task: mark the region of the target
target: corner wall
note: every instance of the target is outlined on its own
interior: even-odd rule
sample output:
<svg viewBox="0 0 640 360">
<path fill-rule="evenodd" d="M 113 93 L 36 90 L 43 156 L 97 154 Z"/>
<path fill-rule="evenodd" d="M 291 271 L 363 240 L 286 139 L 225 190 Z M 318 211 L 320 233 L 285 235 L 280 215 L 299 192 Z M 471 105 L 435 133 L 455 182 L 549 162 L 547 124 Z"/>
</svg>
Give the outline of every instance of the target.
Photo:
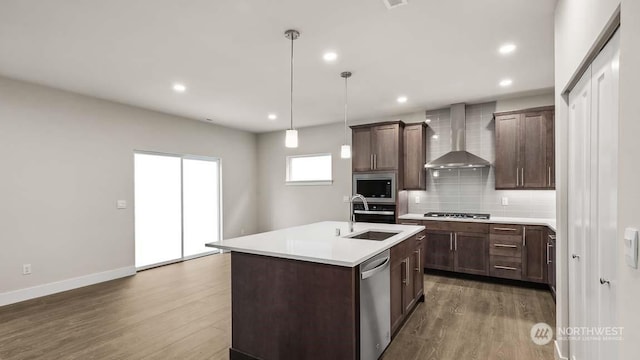
<svg viewBox="0 0 640 360">
<path fill-rule="evenodd" d="M 21 290 L 37 296 L 42 291 L 64 290 L 68 280 L 79 286 L 89 283 L 129 274 L 134 270 L 133 151 L 141 150 L 220 157 L 222 165 L 223 205 L 223 236 L 227 238 L 256 231 L 257 217 L 255 202 L 257 194 L 256 134 L 218 126 L 0 77 L 0 163 L 3 169 L 0 179 L 0 191 L 3 205 L 0 209 L 0 304 L 22 297 Z M 23 263 L 32 263 L 32 275 L 22 275 Z M 127 200 L 128 209 L 116 210 L 117 199 Z"/>
</svg>

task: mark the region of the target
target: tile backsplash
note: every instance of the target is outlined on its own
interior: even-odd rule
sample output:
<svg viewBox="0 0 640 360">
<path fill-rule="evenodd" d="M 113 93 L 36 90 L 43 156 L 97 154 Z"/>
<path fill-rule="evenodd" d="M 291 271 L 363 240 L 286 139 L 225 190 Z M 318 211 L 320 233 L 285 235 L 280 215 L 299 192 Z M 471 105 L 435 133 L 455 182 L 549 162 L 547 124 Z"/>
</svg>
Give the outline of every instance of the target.
<svg viewBox="0 0 640 360">
<path fill-rule="evenodd" d="M 527 190 L 495 190 L 494 167 L 487 168 L 465 169 L 427 170 L 427 191 L 409 191 L 409 200 L 408 209 L 410 213 L 423 213 L 434 211 L 489 213 L 493 216 L 512 217 L 555 218 L 555 191 Z M 468 105 L 466 109 L 466 147 L 468 151 L 489 161 L 493 164 L 495 160 L 495 134 L 493 117 L 496 107 L 496 102 L 482 104 Z M 450 114 L 449 109 L 427 111 L 426 118 L 430 119 L 427 140 L 427 161 L 432 161 L 451 150 Z M 505 196 L 508 200 L 508 205 L 502 206 L 502 200 Z"/>
</svg>

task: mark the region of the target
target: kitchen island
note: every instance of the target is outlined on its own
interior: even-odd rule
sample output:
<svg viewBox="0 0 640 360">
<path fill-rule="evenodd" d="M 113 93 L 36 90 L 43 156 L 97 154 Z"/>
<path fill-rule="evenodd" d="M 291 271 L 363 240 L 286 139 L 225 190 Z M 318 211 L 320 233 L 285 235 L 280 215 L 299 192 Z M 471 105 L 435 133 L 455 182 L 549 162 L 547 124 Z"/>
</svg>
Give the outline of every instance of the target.
<svg viewBox="0 0 640 360">
<path fill-rule="evenodd" d="M 230 352 L 230 359 L 360 359 L 360 304 L 373 299 L 361 299 L 360 285 L 361 275 L 359 265 L 377 255 L 391 249 L 391 258 L 405 256 L 405 248 L 424 230 L 424 226 L 361 223 L 355 224 L 353 233 L 348 232 L 348 222 L 322 222 L 220 241 L 207 244 L 207 246 L 231 251 L 232 303 L 232 345 Z M 369 230 L 387 234 L 388 238 L 381 240 L 367 240 L 352 238 L 365 235 Z M 416 297 L 400 303 L 398 308 L 403 311 L 415 305 Z M 408 259 L 401 276 L 408 277 L 410 269 Z M 394 310 L 391 308 L 391 319 L 385 319 L 394 324 Z M 412 288 L 404 293 L 415 295 L 416 291 Z M 392 308 L 394 304 L 393 294 L 389 294 Z M 423 294 L 420 286 L 419 295 Z"/>
</svg>

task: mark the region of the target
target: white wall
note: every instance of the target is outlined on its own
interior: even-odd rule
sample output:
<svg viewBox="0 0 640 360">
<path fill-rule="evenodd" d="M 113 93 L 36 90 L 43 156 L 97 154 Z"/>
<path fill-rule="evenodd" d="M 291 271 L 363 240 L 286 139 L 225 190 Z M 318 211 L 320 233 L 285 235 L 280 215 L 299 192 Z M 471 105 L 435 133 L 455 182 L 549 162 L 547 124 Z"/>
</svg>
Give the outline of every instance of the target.
<svg viewBox="0 0 640 360">
<path fill-rule="evenodd" d="M 0 305 L 6 292 L 99 273 L 132 268 L 134 264 L 133 150 L 142 150 L 221 157 L 222 161 L 224 212 L 224 237 L 255 232 L 257 223 L 256 192 L 256 134 L 226 128 L 4 78 L 0 78 L 0 162 L 3 170 L 0 177 L 0 197 L 4 203 L 0 210 Z M 32 263 L 33 275 L 22 276 L 22 263 Z M 119 199 L 128 200 L 129 207 L 125 210 L 116 210 L 115 202 Z"/>
<path fill-rule="evenodd" d="M 624 228 L 629 226 L 640 228 L 640 187 L 638 186 L 640 150 L 637 137 L 640 132 L 640 73 L 640 41 L 638 37 L 640 33 L 640 0 L 623 0 L 621 8 L 621 31 L 620 87 L 619 160 L 619 197 L 618 210 L 619 272 L 618 286 L 622 291 L 619 304 L 619 312 L 621 323 L 625 328 L 624 340 L 621 345 L 621 359 L 628 360 L 640 358 L 640 312 L 638 308 L 640 296 L 640 271 L 625 266 L 622 240 Z"/>
<path fill-rule="evenodd" d="M 636 0 L 559 0 L 556 11 L 555 58 L 556 92 L 556 144 L 563 144 L 557 147 L 558 204 L 558 263 L 564 265 L 558 271 L 558 295 L 557 312 L 558 326 L 564 326 L 568 323 L 567 308 L 567 272 L 566 265 L 568 257 L 566 246 L 567 230 L 567 150 L 566 146 L 567 132 L 566 120 L 568 112 L 566 101 L 561 93 L 577 70 L 578 65 L 583 61 L 620 3 L 621 7 L 621 37 L 620 86 L 618 220 L 618 243 L 619 253 L 617 261 L 619 265 L 618 280 L 614 284 L 619 290 L 618 316 L 624 329 L 624 339 L 620 344 L 620 359 L 626 360 L 637 359 L 640 339 L 640 313 L 637 309 L 638 298 L 640 298 L 640 271 L 629 268 L 624 264 L 623 243 L 623 229 L 628 226 L 640 227 L 640 189 L 637 185 L 638 169 L 638 159 L 640 155 L 636 137 L 640 130 L 640 123 L 637 118 L 640 113 L 640 104 L 637 99 L 640 94 L 640 43 L 637 38 L 640 33 L 640 3 Z M 567 356 L 569 349 L 567 343 L 560 343 L 560 349 L 563 356 Z"/>
<path fill-rule="evenodd" d="M 351 159 L 340 159 L 340 147 L 344 141 L 344 123 L 335 123 L 327 125 L 299 129 L 299 147 L 295 149 L 289 149 L 284 146 L 284 131 L 265 133 L 258 135 L 258 181 L 260 189 L 258 203 L 258 231 L 268 231 L 281 228 L 326 220 L 347 221 L 350 206 L 343 202 L 343 197 L 351 194 Z M 293 155 L 325 153 L 332 153 L 332 166 L 333 185 L 317 185 L 307 186 L 285 185 L 286 169 L 286 156 Z M 349 143 L 351 140 L 350 129 L 348 135 Z"/>
</svg>

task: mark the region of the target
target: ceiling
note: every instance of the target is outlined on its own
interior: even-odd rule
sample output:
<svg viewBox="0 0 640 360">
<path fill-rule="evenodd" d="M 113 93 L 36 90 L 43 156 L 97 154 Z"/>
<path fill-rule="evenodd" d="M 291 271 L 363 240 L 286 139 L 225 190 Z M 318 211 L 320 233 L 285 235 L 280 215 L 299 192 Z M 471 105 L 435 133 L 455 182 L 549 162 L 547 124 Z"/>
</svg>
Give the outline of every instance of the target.
<svg viewBox="0 0 640 360">
<path fill-rule="evenodd" d="M 294 119 L 296 128 L 343 120 L 343 81 L 339 73 L 349 69 L 354 74 L 349 81 L 349 119 L 377 118 L 444 106 L 451 103 L 495 99 L 511 94 L 553 87 L 553 16 L 556 0 L 409 0 L 409 4 L 388 11 L 382 0 L 232 0 L 228 1 L 196 0 L 120 0 L 98 1 L 74 0 L 3 0 L 0 4 L 0 75 L 200 120 L 207 118 L 218 124 L 258 132 L 284 129 L 289 126 L 289 68 L 290 42 L 282 35 L 287 28 L 299 29 L 301 36 L 295 43 L 295 80 Z M 499 55 L 498 46 L 510 41 L 519 47 L 509 56 Z M 335 63 L 326 63 L 322 57 L 326 50 L 333 50 L 339 55 Z M 187 86 L 186 92 L 179 94 L 171 89 L 176 81 Z M 497 84 L 504 78 L 514 79 L 510 87 L 502 88 Z M 395 100 L 401 94 L 409 99 L 404 105 Z M 267 120 L 268 113 L 276 113 L 279 119 Z"/>
</svg>

